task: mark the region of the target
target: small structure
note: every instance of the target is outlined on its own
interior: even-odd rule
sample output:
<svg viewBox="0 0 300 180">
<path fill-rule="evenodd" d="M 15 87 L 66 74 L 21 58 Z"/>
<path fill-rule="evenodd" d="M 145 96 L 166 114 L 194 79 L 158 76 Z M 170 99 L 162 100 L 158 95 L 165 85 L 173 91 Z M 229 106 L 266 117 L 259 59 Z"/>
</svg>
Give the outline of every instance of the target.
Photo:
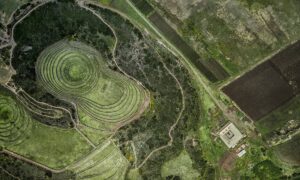
<svg viewBox="0 0 300 180">
<path fill-rule="evenodd" d="M 234 148 L 243 137 L 243 136 L 239 130 L 236 127 L 233 123 L 230 123 L 221 130 L 219 134 L 222 141 L 226 144 L 228 148 Z"/>
<path fill-rule="evenodd" d="M 244 156 L 246 154 L 246 150 L 244 149 L 242 150 L 236 154 L 238 155 L 236 156 L 240 157 Z"/>
<path fill-rule="evenodd" d="M 247 145 L 246 144 L 242 144 L 239 148 L 236 149 L 236 152 L 237 156 L 241 158 L 242 157 L 246 154 L 246 147 Z"/>
</svg>

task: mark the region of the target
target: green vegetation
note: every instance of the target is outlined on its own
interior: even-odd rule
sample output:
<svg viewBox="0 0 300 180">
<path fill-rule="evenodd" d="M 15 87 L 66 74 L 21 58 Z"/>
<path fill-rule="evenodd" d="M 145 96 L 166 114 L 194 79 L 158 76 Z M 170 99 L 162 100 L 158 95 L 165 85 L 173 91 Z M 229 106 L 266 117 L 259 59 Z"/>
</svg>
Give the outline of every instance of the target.
<svg viewBox="0 0 300 180">
<path fill-rule="evenodd" d="M 93 0 L 95 1 L 108 6 L 112 8 L 117 10 L 122 13 L 129 19 L 131 20 L 131 24 L 132 23 L 138 27 L 152 33 L 153 35 L 157 35 L 156 33 L 148 23 L 138 14 L 136 10 L 127 3 L 127 0 L 109 0 L 109 3 L 107 3 L 107 0 Z"/>
<path fill-rule="evenodd" d="M 75 174 L 74 173 L 70 171 L 66 171 L 59 173 L 54 173 L 29 163 L 13 157 L 8 155 L 4 153 L 0 153 L 0 164 L 1 170 L 5 170 L 6 171 L 3 175 L 3 177 L 1 173 L 0 176 L 1 178 L 7 180 L 9 179 L 9 176 L 13 175 L 21 179 L 40 179 L 55 180 L 66 179 L 70 180 L 75 178 Z M 12 177 L 12 180 L 16 179 Z M 7 172 L 11 174 L 7 174 L 7 173 Z"/>
<path fill-rule="evenodd" d="M 172 175 L 175 175 L 180 177 L 180 179 L 185 180 L 190 180 L 199 179 L 200 175 L 200 173 L 196 170 L 193 167 L 193 162 L 186 151 L 182 151 L 179 156 L 173 159 L 166 162 L 165 163 L 162 167 L 162 177 L 165 178 Z"/>
<path fill-rule="evenodd" d="M 300 114 L 300 96 L 296 96 L 288 102 L 283 105 L 265 117 L 260 120 L 256 122 L 256 126 L 261 134 L 266 137 L 270 136 L 275 131 L 282 127 L 290 120 L 297 120 Z"/>
<path fill-rule="evenodd" d="M 32 121 L 32 129 L 30 133 L 26 138 L 21 144 L 8 146 L 7 149 L 30 159 L 54 169 L 59 169 L 63 168 L 77 160 L 87 154 L 92 148 L 80 134 L 74 130 L 66 130 L 47 126 L 33 120 Z"/>
<path fill-rule="evenodd" d="M 9 46 L 7 47 L 1 48 L 0 51 L 0 66 L 2 66 L 9 65 L 10 53 L 10 49 L 11 47 Z"/>
<path fill-rule="evenodd" d="M 2 23 L 6 23 L 6 22 L 15 10 L 17 10 L 21 5 L 26 3 L 30 1 L 31 0 L 10 0 L 8 1 L 0 1 L 0 17 L 1 15 L 3 16 L 5 21 Z M 1 23 L 1 19 L 0 21 Z"/>
<path fill-rule="evenodd" d="M 279 179 L 282 175 L 281 169 L 273 164 L 273 162 L 269 160 L 264 160 L 266 161 L 263 161 L 254 166 L 253 171 L 255 174 L 256 178 L 263 180 L 270 180 Z"/>
<path fill-rule="evenodd" d="M 92 5 L 85 6 L 94 10 L 116 33 L 117 41 L 110 27 L 89 11 L 68 0 L 50 2 L 36 10 L 16 27 L 14 32 L 17 45 L 13 52 L 12 63 L 17 72 L 14 80 L 17 88 L 22 88 L 36 100 L 55 106 L 61 106 L 70 112 L 76 128 L 63 129 L 55 127 L 54 123 L 39 122 L 28 113 L 31 127 L 20 144 L 6 145 L 7 149 L 34 161 L 56 169 L 66 167 L 75 173 L 78 179 L 124 179 L 127 173 L 129 179 L 177 179 L 219 179 L 223 172 L 219 171 L 219 160 L 226 153 L 227 149 L 214 133 L 227 122 L 221 111 L 199 85 L 192 80 L 188 71 L 171 52 L 146 33 L 135 28 L 140 27 L 156 35 L 149 25 L 125 0 L 98 0 L 103 4 L 118 9 L 130 18 L 136 27 L 130 21 L 110 10 Z M 208 25 L 209 32 L 218 37 L 216 41 L 204 42 L 207 52 L 204 58 L 212 58 L 220 60 L 232 74 L 239 72 L 249 65 L 234 64 L 245 57 L 254 55 L 254 50 L 247 55 L 242 54 L 240 59 L 232 61 L 227 60 L 228 55 L 233 57 L 243 52 L 229 52 L 229 48 L 240 48 L 250 44 L 239 43 L 239 40 L 230 42 L 223 38 L 221 44 L 217 44 L 218 38 L 236 36 L 231 28 L 215 28 L 220 24 L 227 26 L 222 20 L 211 18 L 209 14 L 209 19 L 215 27 Z M 262 170 L 279 170 L 268 164 L 255 165 L 268 158 L 263 152 L 261 142 L 248 142 L 251 146 L 244 157 L 237 160 L 232 177 L 268 178 L 261 174 Z M 0 112 L 2 121 L 11 123 L 9 111 L 5 107 Z M 150 107 L 143 114 L 148 94 L 145 89 L 148 89 L 151 98 Z M 201 20 L 201 25 L 195 25 L 195 31 L 206 27 Z M 167 147 L 150 155 L 154 150 L 161 147 Z M 117 133 L 112 139 L 107 140 L 107 136 Z M 259 40 L 254 46 L 265 44 Z M 201 19 L 209 11 L 205 10 L 205 14 L 198 15 Z M 207 38 L 205 32 L 198 36 Z M 24 51 L 28 46 L 33 50 Z M 274 172 L 273 177 L 281 176 Z M 132 78 L 143 84 L 144 88 Z M 253 166 L 253 172 L 249 173 Z M 144 162 L 143 166 L 137 169 Z"/>
<path fill-rule="evenodd" d="M 246 140 L 245 143 L 246 145 L 250 145 L 246 148 L 246 154 L 242 157 L 237 159 L 236 162 L 234 171 L 231 172 L 231 175 L 241 175 L 250 177 L 254 178 L 255 176 L 251 170 L 256 164 L 261 162 L 269 158 L 266 152 L 266 150 L 261 139 L 252 137 Z"/>
<path fill-rule="evenodd" d="M 178 156 L 184 149 L 182 142 L 187 138 L 196 134 L 201 123 L 200 106 L 198 95 L 191 81 L 187 70 L 181 64 L 178 59 L 171 54 L 167 49 L 160 45 L 152 38 L 139 32 L 130 22 L 114 13 L 110 11 L 91 5 L 90 7 L 102 16 L 106 22 L 109 22 L 112 27 L 116 32 L 118 38 L 121 42 L 117 45 L 116 52 L 116 60 L 119 66 L 128 74 L 134 77 L 142 83 L 151 91 L 151 109 L 142 117 L 139 120 L 121 128 L 118 132 L 116 137 L 120 140 L 121 149 L 133 166 L 138 165 L 155 149 L 167 144 L 170 139 L 169 134 L 169 129 L 175 122 L 182 108 L 183 99 L 185 103 L 184 110 L 175 128 L 172 132 L 173 140 L 172 146 L 166 148 L 153 154 L 139 171 L 140 175 L 144 178 L 153 179 L 158 179 L 162 178 L 160 173 L 163 163 Z M 195 147 L 189 144 L 189 148 L 188 152 L 193 161 L 193 165 L 197 170 L 201 170 L 203 177 L 213 176 L 214 171 L 203 158 L 200 145 Z M 115 3 L 125 3 L 125 1 L 115 1 Z M 180 86 L 184 92 L 181 96 Z M 175 76 L 179 82 L 176 84 Z M 111 7 L 117 7 L 112 3 Z M 129 16 L 134 22 L 133 16 Z M 121 10 L 121 5 L 117 8 Z M 131 147 L 134 146 L 135 150 Z"/>
<path fill-rule="evenodd" d="M 180 2 L 171 3 L 167 3 L 149 0 L 164 16 L 168 17 L 168 19 L 177 29 L 185 40 L 189 42 L 204 59 L 215 59 L 221 63 L 233 75 L 237 75 L 248 68 L 282 47 L 283 47 L 299 38 L 299 25 L 296 23 L 299 18 L 297 7 L 299 7 L 299 1 L 295 0 L 289 0 L 284 3 L 278 1 L 260 0 L 251 1 L 247 0 L 225 1 L 220 0 L 203 2 L 201 1 L 195 2 L 194 6 L 182 7 Z"/>
<path fill-rule="evenodd" d="M 274 147 L 275 153 L 278 158 L 285 163 L 290 165 L 291 166 L 299 166 L 300 164 L 300 135 L 298 134 L 290 139 L 290 140 L 286 142 Z"/>
<path fill-rule="evenodd" d="M 219 129 L 221 125 L 225 123 L 222 119 L 222 113 L 214 103 L 208 95 L 209 94 L 205 93 L 203 89 L 200 93 L 201 100 L 202 106 L 202 121 L 200 126 L 201 126 L 198 131 L 198 136 L 197 136 L 200 142 L 200 145 L 203 152 L 203 157 L 211 164 L 215 166 L 217 166 L 221 157 L 223 156 L 226 151 L 226 147 L 225 144 L 218 139 L 217 141 L 214 141 L 211 133 L 212 131 L 216 131 L 219 126 Z"/>
<path fill-rule="evenodd" d="M 85 179 L 87 178 L 92 180 L 107 179 L 113 179 L 117 180 L 125 178 L 125 174 L 127 170 L 128 162 L 118 148 L 110 141 L 103 143 L 100 148 L 95 150 L 89 155 L 84 159 L 80 161 L 69 167 L 69 169 L 75 172 L 76 173 L 76 177 L 80 179 Z"/>
<path fill-rule="evenodd" d="M 73 107 L 68 103 L 61 100 L 47 92 L 43 86 L 36 81 L 37 77 L 35 70 L 35 64 L 41 52 L 51 45 L 63 39 L 75 41 L 79 41 L 95 48 L 100 52 L 104 59 L 112 57 L 111 50 L 115 40 L 112 31 L 97 17 L 90 12 L 82 8 L 81 8 L 71 1 L 66 1 L 50 2 L 40 7 L 34 11 L 15 27 L 14 32 L 14 38 L 17 44 L 17 45 L 14 49 L 14 55 L 12 61 L 13 66 L 17 72 L 17 74 L 14 78 L 15 84 L 20 87 L 36 100 L 56 106 L 62 106 L 71 111 Z M 29 47 L 33 50 L 23 51 L 23 47 Z"/>
<path fill-rule="evenodd" d="M 153 12 L 154 8 L 146 1 L 142 0 L 130 0 L 138 10 L 146 16 Z"/>
<path fill-rule="evenodd" d="M 72 106 L 64 101 L 75 102 L 77 108 L 73 116 L 78 115 L 79 119 L 78 129 L 82 131 L 95 145 L 99 145 L 96 150 L 101 147 L 106 135 L 112 132 L 112 126 L 106 122 L 122 120 L 122 126 L 125 119 L 120 118 L 126 113 L 130 114 L 125 120 L 129 120 L 145 97 L 145 91 L 133 81 L 121 75 L 112 57 L 112 52 L 115 38 L 111 30 L 101 21 L 91 13 L 77 6 L 69 1 L 59 1 L 55 3 L 50 2 L 34 11 L 19 24 L 15 28 L 14 32 L 17 45 L 14 50 L 12 63 L 17 72 L 14 78 L 17 87 L 21 87 L 36 100 L 56 106 L 61 106 L 72 112 Z M 193 126 L 192 121 L 198 121 L 198 109 L 190 111 L 191 107 L 197 107 L 198 105 L 194 98 L 195 91 L 188 80 L 188 73 L 167 49 L 161 49 L 154 40 L 139 32 L 129 21 L 106 9 L 97 8 L 97 12 L 116 30 L 118 39 L 116 51 L 116 62 L 122 70 L 142 83 L 146 88 L 150 89 L 152 97 L 151 108 L 145 115 L 131 125 L 124 126 L 116 137 L 122 145 L 126 145 L 125 141 L 132 140 L 136 143 L 145 142 L 145 148 L 137 148 L 137 162 L 140 163 L 148 156 L 151 151 L 168 143 L 170 139 L 169 130 L 178 119 L 179 125 L 172 133 L 174 137 L 173 146 L 166 151 L 162 151 L 163 156 L 155 156 L 156 159 L 150 158 L 151 162 L 146 164 L 140 172 L 143 177 L 157 178 L 161 176 L 160 169 L 165 160 L 171 158 L 183 150 L 182 141 L 187 134 L 187 129 Z M 29 144 L 24 148 L 15 145 L 11 150 L 20 151 L 20 155 L 30 155 L 30 159 L 42 163 L 47 161 L 50 167 L 59 168 L 71 162 L 65 162 L 66 153 L 73 155 L 76 150 L 78 157 L 82 152 L 80 146 L 71 140 L 60 147 L 52 147 L 62 140 L 77 136 L 72 133 L 73 129 L 64 130 L 34 122 L 32 132 L 36 137 L 29 137 L 22 145 Z M 90 166 L 81 172 L 79 176 L 89 177 L 99 167 L 95 161 L 95 170 Z M 119 113 L 115 113 L 115 118 L 110 116 L 109 109 L 117 112 L 118 108 L 108 108 L 102 111 L 97 110 L 114 103 L 122 109 Z M 125 171 L 117 176 L 124 176 L 127 164 L 122 162 L 117 169 Z M 48 49 L 47 47 L 59 42 L 65 45 Z M 76 46 L 75 49 L 61 42 L 67 42 Z M 183 112 L 183 99 L 188 107 Z M 117 157 L 124 156 L 118 152 L 111 157 Z M 29 47 L 33 49 L 25 52 L 23 47 Z M 48 139 L 46 144 L 41 142 L 41 138 Z M 46 132 L 51 136 L 46 138 L 42 132 Z M 69 149 L 68 143 L 73 144 L 74 149 Z M 37 149 L 36 155 L 32 156 L 33 149 Z M 152 166 L 158 161 L 156 168 L 148 168 Z M 185 97 L 181 93 L 181 85 L 184 91 Z M 92 50 L 86 46 L 97 48 Z M 112 162 L 117 160 L 113 158 L 111 164 L 115 166 Z M 141 136 L 144 132 L 148 136 Z M 117 170 L 113 167 L 111 172 Z M 99 61 L 107 61 L 100 64 Z M 57 159 L 49 159 L 57 156 Z M 124 103 L 116 102 L 120 100 Z M 59 139 L 57 143 L 53 141 Z"/>
<path fill-rule="evenodd" d="M 298 37 L 295 32 L 299 30 L 289 30 L 291 25 L 295 23 L 299 17 L 296 13 L 297 1 L 290 1 L 284 5 L 278 5 L 283 3 L 276 2 L 275 10 L 257 5 L 247 9 L 238 3 L 234 4 L 229 4 L 236 1 L 209 2 L 205 1 L 205 7 L 201 6 L 197 12 L 190 17 L 192 22 L 188 23 L 189 19 L 183 22 L 183 26 L 179 28 L 185 39 L 193 44 L 195 48 L 206 59 L 214 58 L 221 62 L 229 70 L 231 74 L 236 75 L 262 59 L 264 57 L 290 42 L 293 38 L 289 37 Z M 200 145 L 192 146 L 187 143 L 187 151 L 193 161 L 193 165 L 202 174 L 201 170 L 205 169 L 204 171 L 212 177 L 218 173 L 211 169 L 203 159 L 208 160 L 210 164 L 217 166 L 219 159 L 226 150 L 224 145 L 218 140 L 214 141 L 211 132 L 215 132 L 226 121 L 218 108 L 213 107 L 212 102 L 206 101 L 201 97 L 200 101 L 205 101 L 200 108 L 195 100 L 187 100 L 189 106 L 194 103 L 194 107 L 195 111 L 191 112 L 191 108 L 187 108 L 186 112 L 194 114 L 198 118 L 188 116 L 182 119 L 188 124 L 185 127 L 179 123 L 176 130 L 172 133 L 180 140 L 174 143 L 174 146 L 160 152 L 160 157 L 151 157 L 139 173 L 144 177 L 151 178 L 161 178 L 157 173 L 158 169 L 153 170 L 153 167 L 162 166 L 160 162 L 166 162 L 179 156 L 181 146 L 178 142 L 192 137 L 201 142 Z M 265 153 L 264 144 L 261 142 L 255 142 L 254 138 L 261 139 L 258 137 L 251 138 L 251 141 L 245 141 L 251 145 L 245 156 L 237 161 L 237 167 L 232 177 L 241 178 L 239 177 L 252 178 L 256 178 L 249 170 L 258 163 L 268 158 Z M 151 139 L 148 143 L 144 143 L 152 133 L 148 131 L 137 122 L 129 126 L 129 133 L 127 127 L 121 128 L 120 142 L 132 140 L 134 144 L 141 146 L 149 152 L 152 146 L 152 142 L 159 144 Z M 120 60 L 117 61 L 125 71 L 137 78 L 151 90 L 154 92 L 154 109 L 158 103 L 156 94 L 160 89 L 152 85 L 151 75 L 143 65 L 138 67 L 145 71 L 139 75 L 130 69 L 135 66 L 131 62 L 124 65 L 122 52 L 130 52 L 130 48 L 123 50 L 119 48 Z M 134 18 L 140 19 L 140 17 L 135 17 L 136 13 L 128 5 L 125 1 L 119 1 L 115 0 L 108 5 L 115 8 L 127 15 L 133 22 L 137 22 Z M 174 61 L 175 58 L 166 60 L 167 55 L 162 59 L 172 71 L 178 70 Z M 246 23 L 255 21 L 259 21 L 258 24 L 263 25 L 261 32 L 254 31 L 254 29 L 261 29 L 252 27 Z M 292 6 L 294 17 L 286 15 L 288 13 L 288 8 L 284 10 L 281 6 Z M 277 10 L 281 11 L 274 18 L 263 17 L 265 12 L 271 16 L 278 11 Z M 115 29 L 122 32 L 120 27 L 126 27 L 121 24 L 117 25 L 112 23 Z M 240 18 L 241 21 L 228 20 L 226 16 Z M 205 109 L 206 115 L 195 112 L 200 109 Z M 129 151 L 128 146 L 121 149 L 126 153 L 132 155 Z M 222 17 L 224 8 L 229 8 L 228 12 Z M 247 17 L 240 17 L 246 14 L 251 20 L 247 21 Z M 109 17 L 104 16 L 108 22 L 112 22 Z M 138 160 L 142 149 L 138 149 Z M 230 2 L 226 7 L 221 3 Z M 261 18 L 267 18 L 266 22 L 262 22 Z M 246 34 L 240 34 L 236 31 L 246 32 Z M 146 25 L 141 28 L 150 30 Z M 184 89 L 190 85 L 183 84 Z M 151 69 L 153 70 L 156 66 L 152 64 Z M 188 125 L 193 122 L 194 128 Z M 248 39 L 247 32 L 248 34 L 253 39 Z M 180 76 L 179 73 L 175 73 L 176 77 Z M 202 108 L 203 104 L 209 108 Z M 194 122 L 197 119 L 200 125 Z M 193 91 L 192 96 L 196 97 L 194 93 Z M 136 133 L 142 130 L 143 133 Z M 278 22 L 277 16 L 281 20 Z M 173 152 L 172 156 L 169 152 L 169 151 Z M 255 13 L 260 15 L 258 18 Z M 172 176 L 173 179 L 178 176 Z M 238 29 L 241 24 L 242 28 Z M 141 21 L 141 25 L 145 22 Z M 121 34 L 120 37 L 125 38 Z M 150 81 L 146 79 L 150 77 Z M 146 75 L 141 75 L 145 72 Z M 229 11 L 231 7 L 233 10 Z M 150 113 L 146 115 L 153 115 Z M 199 159 L 195 160 L 197 156 Z"/>
<path fill-rule="evenodd" d="M 209 2 L 207 6 L 197 13 L 193 14 L 190 18 L 185 21 L 183 26 L 179 28 L 183 37 L 191 37 L 196 40 L 193 42 L 202 55 L 207 59 L 214 58 L 222 63 L 224 67 L 226 67 L 229 72 L 236 74 L 240 71 L 248 67 L 256 61 L 261 59 L 264 56 L 269 53 L 268 47 L 263 44 L 259 39 L 248 43 L 236 35 L 234 29 L 231 28 L 224 19 L 222 19 L 215 14 L 217 13 L 210 13 L 213 11 L 217 11 L 218 7 L 217 8 L 216 2 Z M 210 36 L 214 37 L 214 39 L 209 39 Z M 203 21 L 198 21 L 200 19 Z"/>
<path fill-rule="evenodd" d="M 99 1 L 100 3 L 105 5 L 109 5 L 113 0 L 96 0 L 94 1 Z"/>
<path fill-rule="evenodd" d="M 31 131 L 32 121 L 30 117 L 26 112 L 24 108 L 17 104 L 17 103 L 13 98 L 6 96 L 1 93 L 0 96 L 0 146 L 5 147 L 15 144 L 19 144 L 29 135 Z"/>
<path fill-rule="evenodd" d="M 126 179 L 127 178 L 129 180 L 143 180 L 142 176 L 140 174 L 138 169 L 132 169 L 128 171 Z"/>
<path fill-rule="evenodd" d="M 101 54 L 94 49 L 87 46 L 81 43 L 72 41 L 61 41 L 52 45 L 44 50 L 39 57 L 37 62 L 36 69 L 38 80 L 46 90 L 55 96 L 65 100 L 76 104 L 80 120 L 83 125 L 91 128 L 109 131 L 116 127 L 120 123 L 124 123 L 134 117 L 137 112 L 145 110 L 145 105 L 143 105 L 147 95 L 143 88 L 139 86 L 133 81 L 109 69 L 103 60 Z"/>
<path fill-rule="evenodd" d="M 96 145 L 99 145 L 104 142 L 106 138 L 110 136 L 112 133 L 112 131 L 111 130 L 107 128 L 108 129 L 102 128 L 104 129 L 96 129 L 80 124 L 78 124 L 77 127 L 84 135 L 88 137 L 88 139 Z M 85 114 L 79 115 L 81 123 L 82 122 L 92 122 L 95 120 L 93 120 Z M 87 119 L 89 120 L 86 120 Z"/>
<path fill-rule="evenodd" d="M 24 109 L 26 108 L 22 106 L 7 93 L 1 90 L 0 101 L 0 111 L 1 115 L 0 124 L 1 124 L 0 143 L 6 149 L 42 164 L 55 169 L 60 169 L 80 158 L 91 150 L 91 146 L 86 141 L 78 132 L 73 129 L 68 129 L 68 130 L 47 126 L 38 122 L 30 117 L 29 113 Z"/>
</svg>

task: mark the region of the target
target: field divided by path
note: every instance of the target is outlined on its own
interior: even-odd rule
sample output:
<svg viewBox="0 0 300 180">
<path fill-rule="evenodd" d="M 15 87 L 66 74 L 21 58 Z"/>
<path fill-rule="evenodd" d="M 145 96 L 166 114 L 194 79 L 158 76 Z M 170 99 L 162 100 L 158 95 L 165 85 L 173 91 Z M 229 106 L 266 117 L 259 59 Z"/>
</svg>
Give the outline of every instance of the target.
<svg viewBox="0 0 300 180">
<path fill-rule="evenodd" d="M 3 104 L 15 104 L 0 99 L 0 145 L 5 145 L 5 151 L 16 157 L 37 165 L 49 171 L 60 172 L 77 163 L 87 158 L 89 162 L 76 170 L 79 179 L 117 179 L 124 177 L 129 163 L 118 148 L 112 142 L 107 146 L 102 145 L 106 139 L 115 133 L 117 129 L 142 115 L 149 102 L 148 91 L 137 80 L 126 74 L 122 74 L 120 69 L 114 71 L 109 68 L 113 64 L 108 64 L 104 58 L 111 58 L 111 53 L 109 48 L 114 42 L 115 37 L 110 34 L 110 29 L 106 26 L 101 27 L 101 20 L 89 14 L 75 3 L 58 1 L 54 3 L 51 2 L 24 19 L 20 26 L 22 37 L 16 38 L 19 34 L 15 35 L 17 45 L 14 49 L 16 56 L 23 56 L 17 53 L 18 46 L 22 46 L 23 39 L 26 44 L 30 41 L 34 42 L 32 46 L 35 53 L 31 52 L 28 59 L 21 59 L 28 65 L 18 69 L 18 76 L 23 69 L 25 74 L 31 69 L 30 77 L 26 75 L 20 75 L 28 84 L 32 84 L 33 89 L 37 89 L 39 95 L 45 93 L 52 103 L 51 98 L 55 99 L 51 107 L 47 105 L 48 101 L 41 100 L 31 94 L 35 94 L 29 91 L 21 85 L 16 83 L 15 95 L 20 97 L 11 100 L 21 107 L 10 107 L 11 111 L 7 111 Z M 33 115 L 39 115 L 43 117 L 56 119 L 63 118 L 64 113 L 70 116 L 74 126 L 66 128 L 58 127 L 52 124 L 40 123 Z M 73 29 L 80 29 L 84 18 L 93 25 L 88 27 L 94 31 L 87 33 L 83 30 L 74 34 Z M 25 33 L 22 29 L 31 29 L 22 27 L 24 24 L 33 24 L 32 29 L 39 29 L 38 33 Z M 48 19 L 46 25 L 36 20 L 41 12 Z M 89 159 L 91 153 L 102 148 L 100 155 Z M 59 27 L 63 24 L 64 30 L 59 29 L 49 31 L 49 27 Z M 102 38 L 92 41 L 96 32 L 100 34 Z M 57 18 L 49 14 L 53 12 L 60 18 L 57 24 L 50 20 L 57 22 Z M 32 78 L 34 83 L 28 83 L 27 78 Z M 63 39 L 71 36 L 74 41 Z M 70 22 L 69 29 L 64 27 Z M 83 34 L 88 36 L 77 38 Z M 21 121 L 12 122 L 16 118 Z M 100 25 L 95 25 L 98 19 Z M 37 28 L 38 23 L 43 25 Z M 63 108 L 55 108 L 56 105 Z M 74 113 L 70 109 L 74 107 Z M 27 20 L 33 23 L 26 23 Z M 105 43 L 111 43 L 106 46 Z M 35 34 L 34 38 L 31 34 Z"/>
<path fill-rule="evenodd" d="M 286 48 L 265 62 L 264 62 L 223 88 L 223 92 L 229 96 L 244 112 L 254 120 L 258 120 L 265 116 L 291 99 L 300 92 L 300 58 L 299 54 L 300 44 L 300 40 L 294 44 Z"/>
<path fill-rule="evenodd" d="M 123 155 L 119 149 L 110 141 L 106 141 L 97 149 L 84 159 L 67 168 L 77 173 L 77 179 L 93 179 L 97 180 L 102 179 L 110 179 L 115 180 L 124 179 L 127 168 L 129 164 L 127 160 Z"/>
<path fill-rule="evenodd" d="M 142 12 L 150 21 L 162 34 L 171 43 L 188 59 L 189 59 L 198 70 L 209 80 L 213 82 L 223 80 L 229 77 L 229 75 L 226 71 L 217 61 L 213 59 L 209 60 L 203 60 L 195 50 L 183 40 L 177 32 L 165 21 L 163 17 L 154 10 L 145 0 L 130 0 L 138 9 L 141 13 Z"/>
<path fill-rule="evenodd" d="M 48 126 L 43 124 L 32 118 L 25 108 L 20 102 L 16 101 L 13 97 L 6 95 L 0 90 L 0 145 L 7 150 L 17 154 L 23 157 L 53 169 L 61 169 L 74 162 L 84 155 L 88 153 L 92 148 L 80 134 L 73 129 L 65 129 Z"/>
</svg>

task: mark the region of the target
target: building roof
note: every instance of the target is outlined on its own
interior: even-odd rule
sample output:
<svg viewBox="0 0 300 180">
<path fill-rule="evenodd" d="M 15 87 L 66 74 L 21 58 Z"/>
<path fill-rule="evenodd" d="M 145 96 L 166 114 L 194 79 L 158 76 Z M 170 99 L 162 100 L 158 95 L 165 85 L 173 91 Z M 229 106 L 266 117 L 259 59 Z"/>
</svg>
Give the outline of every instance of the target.
<svg viewBox="0 0 300 180">
<path fill-rule="evenodd" d="M 244 149 L 240 151 L 237 155 L 239 157 L 241 157 L 245 155 L 246 154 L 246 150 Z"/>
<path fill-rule="evenodd" d="M 230 123 L 221 130 L 219 135 L 220 135 L 221 140 L 226 144 L 228 148 L 234 148 L 243 137 L 243 135 L 241 133 L 236 127 L 233 123 Z"/>
</svg>

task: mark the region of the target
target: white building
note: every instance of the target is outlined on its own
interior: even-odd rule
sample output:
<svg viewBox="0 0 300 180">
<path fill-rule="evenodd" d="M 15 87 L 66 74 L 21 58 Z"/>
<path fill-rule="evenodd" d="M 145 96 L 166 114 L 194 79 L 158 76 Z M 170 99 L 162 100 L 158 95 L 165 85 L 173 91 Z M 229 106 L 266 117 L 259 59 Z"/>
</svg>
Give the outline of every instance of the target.
<svg viewBox="0 0 300 180">
<path fill-rule="evenodd" d="M 241 133 L 236 127 L 233 123 L 230 123 L 221 130 L 219 134 L 222 141 L 226 144 L 228 148 L 234 148 L 238 143 L 244 136 Z"/>
</svg>

